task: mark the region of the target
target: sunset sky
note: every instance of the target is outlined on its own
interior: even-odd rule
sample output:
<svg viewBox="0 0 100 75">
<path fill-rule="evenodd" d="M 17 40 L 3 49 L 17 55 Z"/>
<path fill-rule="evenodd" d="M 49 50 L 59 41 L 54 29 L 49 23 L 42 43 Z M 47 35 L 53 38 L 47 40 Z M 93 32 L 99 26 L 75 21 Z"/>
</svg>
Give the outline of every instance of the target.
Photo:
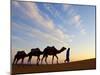
<svg viewBox="0 0 100 75">
<path fill-rule="evenodd" d="M 11 27 L 12 29 L 11 33 L 12 43 L 12 60 L 17 51 L 19 51 L 23 50 L 27 53 L 31 51 L 31 48 L 37 48 L 37 47 L 41 49 L 42 52 L 44 48 L 48 46 L 55 46 L 59 51 L 63 46 L 67 48 L 70 47 L 71 49 L 70 57 L 71 61 L 76 61 L 88 59 L 93 58 L 95 58 L 95 6 L 83 5 L 76 5 L 56 3 L 46 3 L 32 2 L 28 2 L 12 1 L 12 5 L 11 16 L 12 23 Z M 66 50 L 60 54 L 58 54 L 59 60 L 60 63 L 64 62 L 66 53 Z M 47 62 L 51 62 L 51 57 L 49 57 Z M 34 64 L 35 61 L 32 60 Z M 34 60 L 37 58 L 33 58 Z"/>
</svg>

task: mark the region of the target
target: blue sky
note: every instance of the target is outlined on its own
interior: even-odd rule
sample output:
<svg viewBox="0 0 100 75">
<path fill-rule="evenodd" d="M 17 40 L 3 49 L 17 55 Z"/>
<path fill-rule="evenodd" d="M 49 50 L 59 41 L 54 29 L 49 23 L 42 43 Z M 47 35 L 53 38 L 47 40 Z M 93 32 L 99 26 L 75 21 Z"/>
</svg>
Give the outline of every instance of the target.
<svg viewBox="0 0 100 75">
<path fill-rule="evenodd" d="M 12 16 L 11 14 L 12 22 L 12 54 L 14 55 L 19 50 L 25 50 L 27 53 L 31 51 L 29 49 L 39 47 L 42 52 L 44 48 L 49 45 L 50 46 L 55 46 L 58 50 L 62 47 L 65 46 L 66 48 L 70 47 L 71 49 L 71 57 L 72 61 L 81 60 L 92 58 L 95 58 L 95 6 L 77 5 L 66 4 L 46 3 L 25 2 L 24 2 L 12 1 Z M 58 56 L 63 58 L 60 59 L 63 60 L 65 59 L 65 52 L 67 51 L 65 51 Z M 79 56 L 76 55 L 80 54 L 79 55 Z"/>
</svg>

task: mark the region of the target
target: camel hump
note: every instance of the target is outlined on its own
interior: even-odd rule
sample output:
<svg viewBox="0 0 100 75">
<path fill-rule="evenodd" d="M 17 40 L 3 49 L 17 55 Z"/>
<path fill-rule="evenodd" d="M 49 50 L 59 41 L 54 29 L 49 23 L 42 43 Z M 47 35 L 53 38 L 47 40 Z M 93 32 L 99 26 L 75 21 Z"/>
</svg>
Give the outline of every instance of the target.
<svg viewBox="0 0 100 75">
<path fill-rule="evenodd" d="M 45 47 L 48 48 L 52 48 L 49 46 Z"/>
<path fill-rule="evenodd" d="M 48 52 L 46 53 L 53 51 L 57 50 L 56 49 L 55 46 L 47 46 L 44 50 L 44 52 Z"/>
<path fill-rule="evenodd" d="M 50 49 L 55 48 L 55 46 L 48 46 L 45 48 Z"/>
<path fill-rule="evenodd" d="M 33 48 L 32 47 L 31 52 L 37 52 L 41 50 L 38 48 Z"/>
<path fill-rule="evenodd" d="M 25 51 L 19 51 L 18 50 L 17 55 L 22 55 L 26 54 Z"/>
</svg>

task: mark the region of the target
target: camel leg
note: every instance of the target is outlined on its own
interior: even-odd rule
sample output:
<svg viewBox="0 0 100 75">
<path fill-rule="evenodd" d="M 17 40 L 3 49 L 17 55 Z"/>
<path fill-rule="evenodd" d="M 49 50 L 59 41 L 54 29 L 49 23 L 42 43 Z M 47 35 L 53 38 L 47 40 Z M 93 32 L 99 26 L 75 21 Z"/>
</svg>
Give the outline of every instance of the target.
<svg viewBox="0 0 100 75">
<path fill-rule="evenodd" d="M 16 60 L 16 56 L 13 61 L 13 65 L 14 64 Z"/>
<path fill-rule="evenodd" d="M 44 54 L 41 60 L 41 65 L 45 56 Z"/>
<path fill-rule="evenodd" d="M 37 66 L 38 64 L 38 56 L 37 58 Z"/>
<path fill-rule="evenodd" d="M 24 58 L 22 58 L 22 62 L 21 62 L 23 65 Z"/>
<path fill-rule="evenodd" d="M 31 63 L 32 56 L 29 56 L 28 63 L 32 64 Z"/>
<path fill-rule="evenodd" d="M 57 65 L 58 63 L 58 57 L 59 56 L 55 55 L 57 59 Z"/>
<path fill-rule="evenodd" d="M 40 60 L 40 56 L 38 56 L 37 59 L 37 66 L 39 64 Z"/>
<path fill-rule="evenodd" d="M 37 58 L 37 65 L 38 65 L 40 60 L 39 55 Z"/>
<path fill-rule="evenodd" d="M 38 58 L 38 64 L 40 61 L 40 55 Z"/>
<path fill-rule="evenodd" d="M 46 56 L 45 59 L 46 64 L 48 64 L 47 61 L 47 57 L 49 56 Z"/>
<path fill-rule="evenodd" d="M 18 59 L 17 59 L 15 64 L 18 64 L 16 63 L 20 60 Z"/>
<path fill-rule="evenodd" d="M 54 56 L 53 54 L 52 60 L 52 64 L 53 64 Z"/>
</svg>

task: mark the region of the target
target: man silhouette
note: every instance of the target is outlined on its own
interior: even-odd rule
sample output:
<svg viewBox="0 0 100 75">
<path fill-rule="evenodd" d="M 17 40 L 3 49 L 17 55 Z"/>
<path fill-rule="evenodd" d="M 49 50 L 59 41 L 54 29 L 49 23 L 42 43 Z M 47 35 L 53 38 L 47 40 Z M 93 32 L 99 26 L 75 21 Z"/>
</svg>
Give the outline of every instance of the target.
<svg viewBox="0 0 100 75">
<path fill-rule="evenodd" d="M 66 52 L 66 58 L 64 62 L 66 63 L 66 60 L 69 64 L 70 60 L 70 57 L 69 59 L 70 53 L 70 48 L 68 48 L 68 50 Z"/>
</svg>

